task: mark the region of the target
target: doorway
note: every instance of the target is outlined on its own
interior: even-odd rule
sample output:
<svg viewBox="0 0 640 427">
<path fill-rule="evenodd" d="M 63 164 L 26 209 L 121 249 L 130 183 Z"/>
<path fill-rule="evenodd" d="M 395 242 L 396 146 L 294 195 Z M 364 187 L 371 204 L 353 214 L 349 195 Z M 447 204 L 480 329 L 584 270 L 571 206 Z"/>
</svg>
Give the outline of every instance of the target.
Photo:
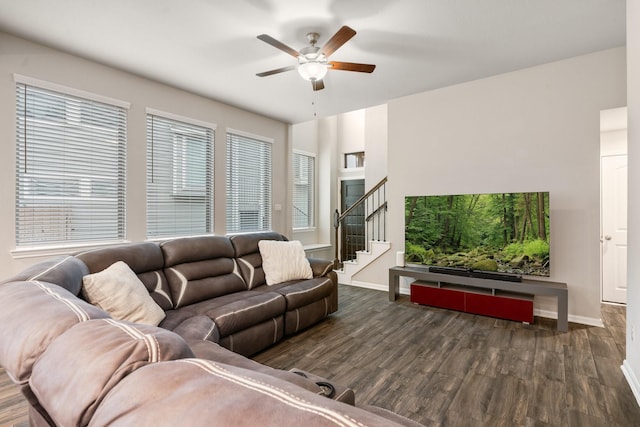
<svg viewBox="0 0 640 427">
<path fill-rule="evenodd" d="M 603 302 L 626 304 L 627 287 L 627 151 L 626 108 L 601 111 L 601 260 L 601 293 Z"/>
<path fill-rule="evenodd" d="M 365 214 L 364 205 L 361 205 L 345 218 L 341 228 L 341 237 L 342 241 L 341 250 L 341 258 L 343 261 L 348 260 L 352 260 L 356 258 L 356 252 L 365 249 Z M 341 181 L 341 212 L 344 212 L 356 202 L 364 195 L 365 184 L 364 179 L 351 179 Z"/>
</svg>

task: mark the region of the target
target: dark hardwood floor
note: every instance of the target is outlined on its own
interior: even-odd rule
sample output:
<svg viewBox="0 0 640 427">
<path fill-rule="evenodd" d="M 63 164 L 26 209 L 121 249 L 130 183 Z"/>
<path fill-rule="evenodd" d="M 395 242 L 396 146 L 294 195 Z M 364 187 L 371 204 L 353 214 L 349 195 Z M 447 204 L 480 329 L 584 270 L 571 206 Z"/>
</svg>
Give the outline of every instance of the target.
<svg viewBox="0 0 640 427">
<path fill-rule="evenodd" d="M 295 367 L 309 371 L 354 388 L 357 402 L 380 406 L 430 426 L 640 426 L 640 410 L 620 368 L 625 354 L 625 307 L 602 305 L 603 328 L 572 324 L 568 333 L 557 333 L 555 320 L 536 318 L 532 325 L 415 305 L 405 295 L 395 303 L 388 302 L 386 292 L 340 286 L 340 310 L 328 320 L 254 357 L 257 361 L 276 368 L 289 369 Z"/>
<path fill-rule="evenodd" d="M 620 370 L 625 352 L 625 308 L 602 304 L 602 315 L 606 328 L 570 324 L 569 333 L 557 333 L 555 321 L 538 318 L 530 325 L 411 304 L 405 295 L 395 303 L 388 302 L 387 293 L 340 285 L 340 310 L 325 321 L 255 356 L 255 360 L 276 368 L 289 369 L 295 367 L 309 371 L 353 388 L 358 403 L 367 403 L 383 407 L 430 426 L 640 426 L 640 410 Z M 4 372 L 0 371 L 0 426 L 25 426 L 27 421 L 24 400 Z"/>
</svg>

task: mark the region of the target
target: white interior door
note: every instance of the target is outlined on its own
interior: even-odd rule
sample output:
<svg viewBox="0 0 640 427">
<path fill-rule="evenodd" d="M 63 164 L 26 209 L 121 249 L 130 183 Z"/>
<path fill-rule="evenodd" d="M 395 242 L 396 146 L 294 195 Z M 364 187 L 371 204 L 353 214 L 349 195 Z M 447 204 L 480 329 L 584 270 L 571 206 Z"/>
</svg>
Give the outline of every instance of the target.
<svg viewBox="0 0 640 427">
<path fill-rule="evenodd" d="M 602 274 L 602 293 L 603 301 L 622 303 L 626 303 L 627 285 L 627 155 L 602 156 Z"/>
</svg>

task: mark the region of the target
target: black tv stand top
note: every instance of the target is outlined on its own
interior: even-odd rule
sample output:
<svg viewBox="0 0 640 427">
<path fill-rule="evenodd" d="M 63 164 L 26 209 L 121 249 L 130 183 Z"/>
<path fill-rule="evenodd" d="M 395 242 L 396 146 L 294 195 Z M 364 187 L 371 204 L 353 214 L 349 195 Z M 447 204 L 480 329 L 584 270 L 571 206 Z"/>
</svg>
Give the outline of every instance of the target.
<svg viewBox="0 0 640 427">
<path fill-rule="evenodd" d="M 522 276 L 518 274 L 506 273 L 472 269 L 453 267 L 428 266 L 428 271 L 434 273 L 447 274 L 459 276 L 508 281 L 513 282 L 521 282 Z"/>
</svg>

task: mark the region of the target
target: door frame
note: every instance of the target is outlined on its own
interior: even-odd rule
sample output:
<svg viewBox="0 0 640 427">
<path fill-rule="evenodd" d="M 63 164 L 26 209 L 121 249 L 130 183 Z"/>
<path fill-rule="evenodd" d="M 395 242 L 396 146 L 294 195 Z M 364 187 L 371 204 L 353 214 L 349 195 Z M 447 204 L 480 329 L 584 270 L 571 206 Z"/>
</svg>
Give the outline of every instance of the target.
<svg viewBox="0 0 640 427">
<path fill-rule="evenodd" d="M 600 184 L 599 219 L 600 243 L 599 247 L 600 263 L 599 279 L 600 287 L 600 303 L 625 305 L 623 303 L 619 303 L 608 301 L 604 301 L 604 282 L 603 278 L 604 274 L 604 241 L 603 218 L 603 158 L 619 155 L 628 155 L 626 136 L 624 143 L 612 141 L 605 135 L 610 132 L 627 132 L 627 107 L 621 107 L 619 108 L 610 109 L 600 111 L 600 153 L 598 166 L 600 173 L 599 186 Z"/>
<path fill-rule="evenodd" d="M 366 192 L 366 181 L 364 176 L 360 174 L 355 174 L 352 176 L 344 176 L 340 177 L 339 181 L 338 190 L 338 198 L 337 207 L 338 205 L 342 214 L 343 208 L 343 185 L 345 181 L 362 181 L 363 185 L 363 194 L 367 193 Z M 345 253 L 346 249 L 345 240 L 345 229 L 346 228 L 342 227 L 340 238 L 342 242 L 340 256 L 343 262 L 346 258 Z"/>
</svg>

